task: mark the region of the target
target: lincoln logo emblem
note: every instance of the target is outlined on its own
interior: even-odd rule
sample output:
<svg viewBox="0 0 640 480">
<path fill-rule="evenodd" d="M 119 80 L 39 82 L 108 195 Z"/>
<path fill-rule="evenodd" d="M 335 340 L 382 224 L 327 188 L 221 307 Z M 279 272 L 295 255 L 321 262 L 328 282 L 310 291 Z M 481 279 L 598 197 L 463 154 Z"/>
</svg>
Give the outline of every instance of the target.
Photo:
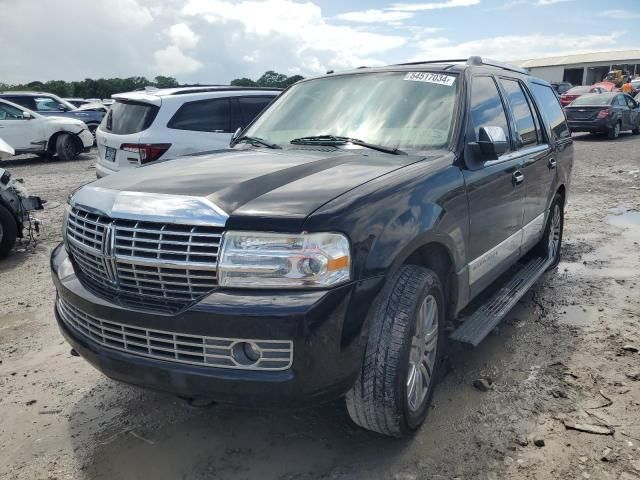
<svg viewBox="0 0 640 480">
<path fill-rule="evenodd" d="M 115 258 L 115 225 L 112 223 L 105 228 L 102 239 L 101 248 L 105 270 L 110 281 L 116 286 L 118 283 Z"/>
</svg>

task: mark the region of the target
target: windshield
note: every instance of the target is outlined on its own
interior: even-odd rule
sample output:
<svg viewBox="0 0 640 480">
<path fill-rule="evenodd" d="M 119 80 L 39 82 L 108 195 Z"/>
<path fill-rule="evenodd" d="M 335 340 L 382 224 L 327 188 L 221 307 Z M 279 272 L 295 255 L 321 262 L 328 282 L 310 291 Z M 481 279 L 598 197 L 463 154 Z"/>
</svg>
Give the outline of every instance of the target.
<svg viewBox="0 0 640 480">
<path fill-rule="evenodd" d="M 580 105 L 591 105 L 596 106 L 605 105 L 609 105 L 611 101 L 612 96 L 605 94 L 587 94 L 589 95 L 584 95 L 578 98 L 572 102 L 571 106 Z"/>
<path fill-rule="evenodd" d="M 268 142 L 285 146 L 297 138 L 329 135 L 339 137 L 355 138 L 369 143 L 402 149 L 424 149 L 444 147 L 448 142 L 457 94 L 457 76 L 423 72 L 388 72 L 326 77 L 297 84 L 276 100 L 244 134 L 263 139 Z"/>
</svg>

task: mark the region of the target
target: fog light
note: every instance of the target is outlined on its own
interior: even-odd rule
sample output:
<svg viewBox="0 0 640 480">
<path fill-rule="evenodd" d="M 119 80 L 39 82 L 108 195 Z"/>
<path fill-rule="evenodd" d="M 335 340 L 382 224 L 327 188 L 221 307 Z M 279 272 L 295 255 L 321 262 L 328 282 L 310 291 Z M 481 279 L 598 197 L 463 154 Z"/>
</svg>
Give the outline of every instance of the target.
<svg viewBox="0 0 640 480">
<path fill-rule="evenodd" d="M 233 358 L 238 364 L 246 366 L 255 364 L 261 359 L 262 353 L 259 347 L 254 342 L 238 342 L 233 345 L 231 354 Z"/>
</svg>

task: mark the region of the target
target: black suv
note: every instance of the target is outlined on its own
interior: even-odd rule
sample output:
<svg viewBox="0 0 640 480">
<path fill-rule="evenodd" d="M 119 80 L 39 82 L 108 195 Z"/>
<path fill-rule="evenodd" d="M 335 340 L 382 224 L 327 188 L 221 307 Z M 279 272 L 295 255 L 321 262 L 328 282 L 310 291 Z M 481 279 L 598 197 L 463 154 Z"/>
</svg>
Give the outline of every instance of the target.
<svg viewBox="0 0 640 480">
<path fill-rule="evenodd" d="M 53 279 L 58 293 L 55 312 L 61 331 L 76 351 L 109 378 L 187 397 L 260 406 L 307 405 L 344 396 L 351 417 L 358 425 L 388 435 L 403 436 L 418 428 L 425 417 L 447 339 L 478 345 L 543 273 L 558 264 L 574 147 L 563 112 L 551 85 L 516 68 L 472 58 L 465 61 L 424 62 L 358 70 L 301 81 L 288 89 L 221 153 L 191 157 L 104 178 L 71 194 L 65 217 L 64 242 L 52 252 Z"/>
</svg>

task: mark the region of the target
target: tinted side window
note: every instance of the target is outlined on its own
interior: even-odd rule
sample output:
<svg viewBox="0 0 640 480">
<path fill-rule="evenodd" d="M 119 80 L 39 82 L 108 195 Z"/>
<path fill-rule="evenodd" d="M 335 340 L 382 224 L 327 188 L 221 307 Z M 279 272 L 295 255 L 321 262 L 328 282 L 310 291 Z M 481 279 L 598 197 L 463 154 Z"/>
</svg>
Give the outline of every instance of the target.
<svg viewBox="0 0 640 480">
<path fill-rule="evenodd" d="M 507 100 L 511 108 L 516 124 L 517 130 L 523 145 L 536 144 L 537 138 L 533 115 L 524 93 L 518 81 L 502 79 L 500 81 L 504 88 L 507 95 Z"/>
<path fill-rule="evenodd" d="M 532 89 L 535 97 L 551 129 L 554 136 L 558 139 L 570 138 L 570 134 L 564 113 L 561 107 L 558 99 L 551 87 L 546 86 L 535 83 L 532 83 Z"/>
<path fill-rule="evenodd" d="M 474 77 L 472 81 L 471 104 L 471 109 L 470 113 L 475 135 L 476 142 L 479 138 L 479 128 L 485 126 L 494 126 L 501 127 L 504 131 L 507 138 L 507 143 L 509 146 L 509 130 L 504 108 L 503 104 L 496 85 L 494 81 L 491 77 Z"/>
<path fill-rule="evenodd" d="M 229 99 L 211 99 L 198 101 L 188 102 L 182 105 L 167 124 L 168 128 L 196 131 L 213 132 L 231 132 L 230 105 Z"/>
<path fill-rule="evenodd" d="M 614 103 L 617 103 L 617 105 L 624 107 L 628 106 L 627 105 L 623 95 L 618 95 L 616 98 Z"/>
<path fill-rule="evenodd" d="M 626 96 L 624 97 L 629 108 L 634 109 L 637 107 L 637 104 L 634 99 L 633 100 L 630 96 Z"/>
<path fill-rule="evenodd" d="M 242 118 L 244 122 L 244 126 L 247 126 L 271 101 L 275 97 L 269 97 L 252 96 L 248 97 L 239 97 L 238 100 Z"/>
<path fill-rule="evenodd" d="M 37 110 L 35 102 L 32 97 L 22 96 L 4 96 L 5 99 L 11 102 L 22 106 L 34 111 Z"/>
</svg>

